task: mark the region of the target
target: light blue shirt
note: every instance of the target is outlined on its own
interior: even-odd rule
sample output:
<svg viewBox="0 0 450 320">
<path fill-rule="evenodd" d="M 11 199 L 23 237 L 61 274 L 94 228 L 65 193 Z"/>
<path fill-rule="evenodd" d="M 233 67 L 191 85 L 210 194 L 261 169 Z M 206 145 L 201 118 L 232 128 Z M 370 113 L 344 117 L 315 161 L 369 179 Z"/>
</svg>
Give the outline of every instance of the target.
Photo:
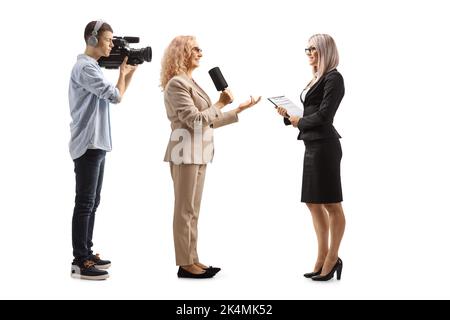
<svg viewBox="0 0 450 320">
<path fill-rule="evenodd" d="M 72 159 L 76 159 L 80 157 L 85 153 L 87 149 L 101 149 L 107 151 L 111 151 L 112 147 L 109 108 L 109 103 L 119 103 L 121 98 L 119 90 L 113 84 L 106 80 L 100 67 L 95 59 L 84 54 L 77 56 L 77 61 L 72 70 L 69 87 L 69 102 L 72 121 L 70 125 L 71 133 L 71 138 L 69 144 L 69 148 Z"/>
</svg>

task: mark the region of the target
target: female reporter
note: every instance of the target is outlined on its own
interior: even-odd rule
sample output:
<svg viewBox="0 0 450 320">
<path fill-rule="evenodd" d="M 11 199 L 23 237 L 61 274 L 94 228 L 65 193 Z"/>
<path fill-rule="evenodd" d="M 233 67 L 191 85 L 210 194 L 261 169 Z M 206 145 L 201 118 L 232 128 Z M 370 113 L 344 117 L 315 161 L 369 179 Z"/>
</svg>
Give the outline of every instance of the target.
<svg viewBox="0 0 450 320">
<path fill-rule="evenodd" d="M 320 281 L 330 280 L 337 272 L 337 279 L 340 280 L 343 264 L 338 254 L 345 227 L 345 218 L 341 202 L 343 202 L 340 173 L 340 163 L 342 155 L 341 145 L 339 140 L 340 136 L 333 126 L 333 120 L 336 112 L 344 95 L 344 83 L 342 75 L 336 69 L 339 62 L 338 52 L 333 38 L 326 34 L 317 34 L 310 37 L 308 46 L 305 50 L 313 72 L 313 78 L 302 92 L 300 97 L 304 107 L 304 117 L 289 117 L 285 109 L 279 106 L 278 111 L 284 118 L 286 126 L 290 124 L 299 129 L 298 139 L 304 141 L 305 147 L 301 201 L 305 202 L 311 213 L 318 243 L 318 254 L 313 272 L 303 275 L 313 280 Z"/>
<path fill-rule="evenodd" d="M 195 38 L 191 36 L 178 36 L 172 40 L 165 52 L 162 60 L 161 85 L 164 91 L 164 99 L 167 115 L 171 123 L 172 134 L 167 148 L 164 160 L 169 162 L 173 181 L 175 198 L 173 228 L 176 262 L 179 267 L 178 272 L 178 277 L 191 278 L 212 278 L 221 268 L 208 267 L 200 262 L 197 252 L 197 226 L 207 163 L 211 161 L 213 156 L 213 129 L 238 121 L 238 114 L 244 110 L 254 105 L 260 101 L 260 96 L 257 100 L 253 98 L 239 105 L 236 109 L 226 112 L 222 112 L 222 108 L 231 103 L 233 99 L 232 93 L 227 89 L 221 93 L 218 101 L 213 104 L 206 93 L 193 78 L 193 71 L 198 68 L 203 54 Z"/>
</svg>

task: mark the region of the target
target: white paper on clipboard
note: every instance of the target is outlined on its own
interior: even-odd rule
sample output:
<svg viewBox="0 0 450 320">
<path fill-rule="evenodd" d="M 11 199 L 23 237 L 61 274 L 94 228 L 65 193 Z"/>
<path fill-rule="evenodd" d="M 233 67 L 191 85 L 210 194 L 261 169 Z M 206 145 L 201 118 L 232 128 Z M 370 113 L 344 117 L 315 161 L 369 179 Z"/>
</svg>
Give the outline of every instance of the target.
<svg viewBox="0 0 450 320">
<path fill-rule="evenodd" d="M 291 100 L 284 96 L 275 96 L 277 97 L 272 97 L 266 98 L 276 106 L 283 107 L 287 112 L 289 116 L 297 116 L 302 117 L 303 115 L 303 110 L 292 102 Z"/>
</svg>

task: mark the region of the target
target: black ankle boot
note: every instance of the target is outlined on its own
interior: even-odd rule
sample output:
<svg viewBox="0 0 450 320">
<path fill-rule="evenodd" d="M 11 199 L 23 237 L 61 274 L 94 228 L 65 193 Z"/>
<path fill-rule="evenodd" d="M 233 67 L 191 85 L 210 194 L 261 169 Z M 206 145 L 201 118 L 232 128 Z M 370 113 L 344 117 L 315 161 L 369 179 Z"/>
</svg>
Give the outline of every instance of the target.
<svg viewBox="0 0 450 320">
<path fill-rule="evenodd" d="M 315 281 L 327 281 L 333 278 L 335 271 L 337 274 L 337 280 L 340 280 L 343 266 L 343 263 L 341 259 L 339 257 L 336 263 L 332 269 L 327 275 L 321 276 L 320 275 L 314 276 L 311 279 Z"/>
</svg>

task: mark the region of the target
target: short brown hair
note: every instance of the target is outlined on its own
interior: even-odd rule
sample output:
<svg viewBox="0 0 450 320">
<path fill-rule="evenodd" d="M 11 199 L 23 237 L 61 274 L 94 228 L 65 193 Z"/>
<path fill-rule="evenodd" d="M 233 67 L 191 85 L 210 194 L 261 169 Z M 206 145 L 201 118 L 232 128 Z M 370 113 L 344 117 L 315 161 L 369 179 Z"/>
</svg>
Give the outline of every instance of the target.
<svg viewBox="0 0 450 320">
<path fill-rule="evenodd" d="M 98 21 L 92 21 L 88 23 L 85 28 L 84 35 L 85 42 L 87 43 L 89 37 L 91 36 L 97 22 Z M 98 34 L 97 37 L 101 36 L 102 33 L 106 31 L 109 31 L 113 33 L 113 29 L 112 28 L 108 23 L 104 22 L 103 23 L 97 33 Z"/>
</svg>

